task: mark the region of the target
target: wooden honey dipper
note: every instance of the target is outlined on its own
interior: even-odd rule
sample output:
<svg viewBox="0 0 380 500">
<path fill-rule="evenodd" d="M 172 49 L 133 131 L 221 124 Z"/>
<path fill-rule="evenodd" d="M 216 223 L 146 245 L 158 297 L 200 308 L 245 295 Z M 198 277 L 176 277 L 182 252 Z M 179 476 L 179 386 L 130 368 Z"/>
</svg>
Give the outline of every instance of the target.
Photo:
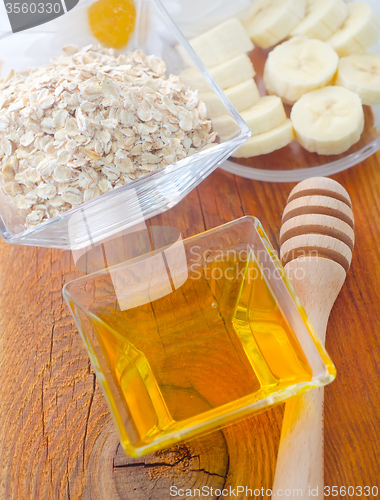
<svg viewBox="0 0 380 500">
<path fill-rule="evenodd" d="M 328 319 L 333 305 L 343 285 L 351 262 L 354 243 L 354 219 L 349 195 L 339 183 L 330 179 L 321 177 L 308 179 L 300 183 L 291 191 L 283 215 L 280 237 L 280 250 L 282 263 L 320 340 L 324 344 Z M 274 482 L 272 499 L 284 498 L 285 490 L 290 490 L 291 495 L 286 498 L 297 498 L 297 493 L 292 494 L 294 490 L 302 489 L 302 498 L 324 498 L 323 421 L 323 408 L 324 388 L 319 388 L 297 397 L 291 398 L 286 404 Z"/>
</svg>

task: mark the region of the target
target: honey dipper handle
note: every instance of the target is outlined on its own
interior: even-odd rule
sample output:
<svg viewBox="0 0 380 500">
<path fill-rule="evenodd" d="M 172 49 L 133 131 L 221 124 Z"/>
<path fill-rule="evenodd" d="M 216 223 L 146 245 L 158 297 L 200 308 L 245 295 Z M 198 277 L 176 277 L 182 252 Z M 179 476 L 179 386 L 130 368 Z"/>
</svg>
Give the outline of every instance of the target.
<svg viewBox="0 0 380 500">
<path fill-rule="evenodd" d="M 301 497 L 305 499 L 324 498 L 323 490 L 324 486 L 323 457 L 323 409 L 324 389 L 320 388 L 290 399 L 286 404 L 276 468 L 272 499 L 278 500 L 284 497 L 286 489 L 290 489 L 293 496 L 287 498 Z M 346 274 L 345 270 L 334 261 L 319 257 L 304 257 L 293 260 L 286 265 L 285 269 L 317 334 L 324 344 L 328 318 L 337 296 L 345 280 Z M 302 496 L 295 491 L 302 489 Z"/>
<path fill-rule="evenodd" d="M 314 256 L 304 256 L 291 261 L 285 266 L 285 270 L 293 286 L 310 321 L 319 337 L 320 341 L 324 346 L 328 319 L 332 308 L 346 278 L 346 272 L 342 266 L 336 262 L 326 258 Z"/>
</svg>

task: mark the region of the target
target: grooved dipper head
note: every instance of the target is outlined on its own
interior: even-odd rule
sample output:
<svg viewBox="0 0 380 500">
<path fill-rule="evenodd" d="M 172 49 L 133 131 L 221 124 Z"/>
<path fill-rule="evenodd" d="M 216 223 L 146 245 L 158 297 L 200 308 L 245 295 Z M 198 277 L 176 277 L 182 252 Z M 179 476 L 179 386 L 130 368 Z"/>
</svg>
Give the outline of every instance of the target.
<svg viewBox="0 0 380 500">
<path fill-rule="evenodd" d="M 283 215 L 280 236 L 280 253 L 282 262 L 284 266 L 291 261 L 302 256 L 317 256 L 333 260 L 339 264 L 347 271 L 351 262 L 354 243 L 354 219 L 349 195 L 341 185 L 332 179 L 321 177 L 306 179 L 297 185 L 290 194 Z"/>
</svg>

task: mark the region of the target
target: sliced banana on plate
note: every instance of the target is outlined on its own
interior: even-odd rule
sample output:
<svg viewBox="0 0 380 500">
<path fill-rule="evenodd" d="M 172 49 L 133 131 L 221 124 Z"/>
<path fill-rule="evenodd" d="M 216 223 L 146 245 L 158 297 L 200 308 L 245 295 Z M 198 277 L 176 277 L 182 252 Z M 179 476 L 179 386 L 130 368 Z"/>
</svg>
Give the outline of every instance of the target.
<svg viewBox="0 0 380 500">
<path fill-rule="evenodd" d="M 209 69 L 210 73 L 222 89 L 226 89 L 254 77 L 256 74 L 252 63 L 248 55 L 244 53 L 224 63 Z"/>
<path fill-rule="evenodd" d="M 336 72 L 339 60 L 338 56 L 331 46 L 319 40 L 311 39 L 304 37 L 295 37 L 278 46 L 269 53 L 265 66 L 264 73 L 264 80 L 268 93 L 277 95 L 282 98 L 284 102 L 291 104 L 295 102 L 303 95 L 312 90 L 320 88 L 331 83 Z"/>
<path fill-rule="evenodd" d="M 284 123 L 287 119 L 283 104 L 280 98 L 276 96 L 264 96 L 257 103 L 250 108 L 242 112 L 241 111 L 241 116 L 250 128 L 253 136 L 267 132 L 275 128 Z"/>
<path fill-rule="evenodd" d="M 212 119 L 212 125 L 213 129 L 218 135 L 222 143 L 223 142 L 228 141 L 240 133 L 241 131 L 240 127 L 234 119 L 230 114 L 225 114 Z"/>
<path fill-rule="evenodd" d="M 340 59 L 338 68 L 338 72 L 335 83 L 352 91 L 357 93 L 360 97 L 363 104 L 371 106 L 371 105 L 380 104 L 380 54 L 369 53 L 367 54 L 354 54 Z"/>
<path fill-rule="evenodd" d="M 306 8 L 306 0 L 255 0 L 247 14 L 247 20 L 243 22 L 251 39 L 259 46 L 263 48 L 267 48 L 275 45 L 286 38 L 305 16 Z"/>
<path fill-rule="evenodd" d="M 211 75 L 219 86 L 224 90 L 235 85 L 237 85 L 255 76 L 255 71 L 252 63 L 248 55 L 244 53 L 222 64 L 209 68 Z M 190 67 L 183 71 L 180 76 L 185 84 L 193 90 L 197 90 L 201 92 L 206 91 L 210 91 L 210 87 L 200 72 L 196 67 Z"/>
<path fill-rule="evenodd" d="M 291 121 L 288 118 L 284 123 L 268 132 L 251 137 L 247 142 L 231 155 L 236 158 L 248 158 L 265 154 L 267 154 L 285 147 L 293 141 L 295 137 Z"/>
<path fill-rule="evenodd" d="M 365 2 L 352 2 L 347 5 L 348 13 L 348 17 L 343 25 L 328 41 L 341 58 L 355 53 L 362 53 L 375 44 L 380 37 L 380 18 L 370 5 Z"/>
<path fill-rule="evenodd" d="M 239 84 L 224 90 L 226 96 L 231 102 L 238 112 L 242 111 L 252 106 L 258 102 L 260 98 L 259 90 L 254 79 L 252 78 Z"/>
<path fill-rule="evenodd" d="M 303 96 L 292 108 L 291 118 L 297 139 L 306 150 L 325 155 L 333 155 L 340 154 L 346 151 L 354 144 L 359 141 L 364 128 L 364 113 L 360 97 L 355 93 L 345 88 L 338 86 L 331 86 L 313 91 Z"/>
<path fill-rule="evenodd" d="M 253 50 L 254 46 L 241 22 L 237 18 L 233 18 L 226 21 L 196 38 L 190 41 L 190 43 L 199 56 L 206 67 L 212 67 L 225 62 L 241 54 Z"/>
<path fill-rule="evenodd" d="M 253 78 L 252 78 L 239 84 L 224 90 L 225 95 L 236 109 L 239 112 L 251 107 L 259 101 L 260 97 L 257 86 Z M 213 118 L 227 113 L 227 110 L 217 95 L 212 90 L 207 92 L 201 92 L 198 97 L 205 102 L 210 115 Z"/>
<path fill-rule="evenodd" d="M 191 45 L 206 67 L 212 67 L 223 63 L 241 54 L 253 50 L 254 46 L 252 42 L 240 20 L 236 18 L 231 18 L 195 38 L 190 40 Z M 182 45 L 178 45 L 177 49 L 185 62 L 191 65 L 192 61 L 187 52 Z"/>
<path fill-rule="evenodd" d="M 291 33 L 292 36 L 305 36 L 322 40 L 326 40 L 332 36 L 342 25 L 348 16 L 347 5 L 343 0 L 314 0 L 308 3 L 306 15 L 304 19 L 300 23 Z"/>
</svg>

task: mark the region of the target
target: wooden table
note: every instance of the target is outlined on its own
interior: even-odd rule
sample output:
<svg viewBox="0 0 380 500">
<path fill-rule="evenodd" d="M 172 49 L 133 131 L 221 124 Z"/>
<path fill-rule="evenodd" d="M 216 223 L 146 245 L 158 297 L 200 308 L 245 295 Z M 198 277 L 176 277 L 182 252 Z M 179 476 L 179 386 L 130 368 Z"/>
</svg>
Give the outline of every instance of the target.
<svg viewBox="0 0 380 500">
<path fill-rule="evenodd" d="M 122 452 L 106 405 L 78 333 L 62 296 L 62 285 L 78 276 L 70 252 L 8 245 L 1 242 L 0 299 L 1 336 L 0 341 L 0 500 L 78 500 L 145 500 L 170 499 L 170 485 L 180 488 L 246 486 L 252 489 L 272 487 L 284 405 L 263 414 L 191 442 L 141 459 L 129 459 Z M 380 486 L 380 349 L 380 153 L 362 164 L 334 177 L 350 192 L 356 220 L 356 244 L 352 266 L 345 285 L 332 312 L 327 335 L 327 348 L 338 369 L 338 379 L 326 389 L 325 416 L 325 484 L 332 486 Z M 187 237 L 247 214 L 255 215 L 261 220 L 277 250 L 281 215 L 292 185 L 261 183 L 235 177 L 218 169 L 174 209 L 151 220 L 152 225 L 168 225 L 176 227 Z M 232 494 L 221 498 L 251 498 L 241 494 L 236 497 Z M 253 498 L 268 498 L 265 494 Z M 340 493 L 337 498 L 349 498 Z"/>
</svg>

